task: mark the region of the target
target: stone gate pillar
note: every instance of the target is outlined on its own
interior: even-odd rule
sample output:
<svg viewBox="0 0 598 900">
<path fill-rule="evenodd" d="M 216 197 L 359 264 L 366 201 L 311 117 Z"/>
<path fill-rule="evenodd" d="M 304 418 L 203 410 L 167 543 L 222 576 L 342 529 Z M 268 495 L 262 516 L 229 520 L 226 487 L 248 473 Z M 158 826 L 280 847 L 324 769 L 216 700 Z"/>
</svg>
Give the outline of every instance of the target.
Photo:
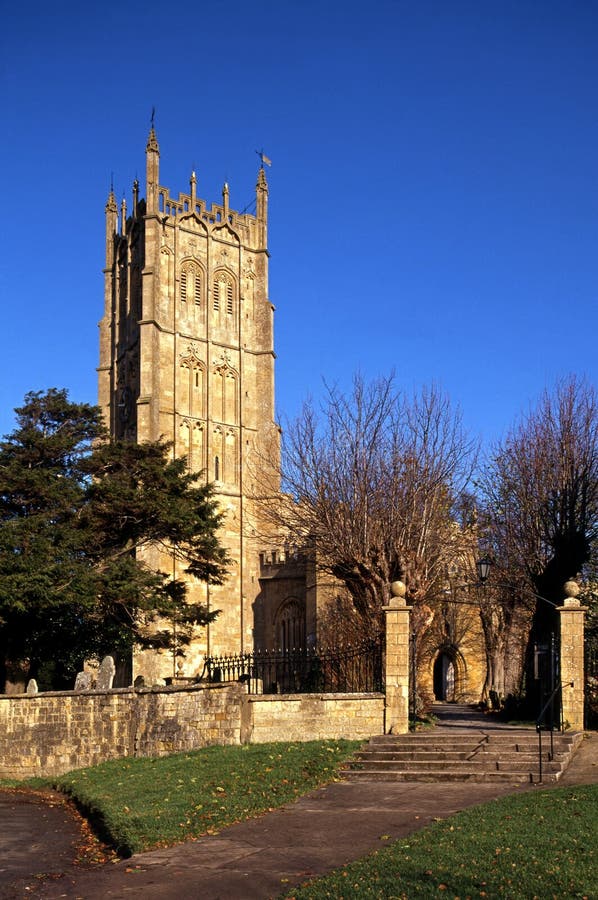
<svg viewBox="0 0 598 900">
<path fill-rule="evenodd" d="M 579 587 L 575 581 L 568 581 L 564 586 L 565 597 L 563 606 L 557 608 L 560 621 L 560 678 L 562 686 L 562 719 L 565 726 L 573 730 L 583 730 L 584 726 L 584 614 L 588 608 L 581 606 L 578 598 Z"/>
<path fill-rule="evenodd" d="M 407 733 L 409 725 L 409 653 L 410 619 L 411 608 L 407 606 L 405 598 L 405 585 L 401 582 L 394 582 L 391 586 L 392 596 L 389 605 L 383 607 L 386 617 L 385 710 L 385 733 Z"/>
</svg>

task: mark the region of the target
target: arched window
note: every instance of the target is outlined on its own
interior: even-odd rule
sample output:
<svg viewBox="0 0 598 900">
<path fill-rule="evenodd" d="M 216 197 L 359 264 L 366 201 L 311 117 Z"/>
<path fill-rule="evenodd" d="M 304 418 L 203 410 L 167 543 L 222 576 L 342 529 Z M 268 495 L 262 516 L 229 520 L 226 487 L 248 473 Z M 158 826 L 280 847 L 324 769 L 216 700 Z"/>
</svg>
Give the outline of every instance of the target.
<svg viewBox="0 0 598 900">
<path fill-rule="evenodd" d="M 195 303 L 197 307 L 202 307 L 202 290 L 203 282 L 201 269 L 198 264 L 192 261 L 186 261 L 181 265 L 180 280 L 180 299 L 182 303 Z"/>
<path fill-rule="evenodd" d="M 225 270 L 220 270 L 215 273 L 212 286 L 213 292 L 213 311 L 220 318 L 223 323 L 235 321 L 236 315 L 237 294 L 235 281 L 232 275 Z"/>
<path fill-rule="evenodd" d="M 281 605 L 276 613 L 275 624 L 277 649 L 284 651 L 303 648 L 305 644 L 305 613 L 303 605 L 297 598 L 288 598 Z"/>
</svg>

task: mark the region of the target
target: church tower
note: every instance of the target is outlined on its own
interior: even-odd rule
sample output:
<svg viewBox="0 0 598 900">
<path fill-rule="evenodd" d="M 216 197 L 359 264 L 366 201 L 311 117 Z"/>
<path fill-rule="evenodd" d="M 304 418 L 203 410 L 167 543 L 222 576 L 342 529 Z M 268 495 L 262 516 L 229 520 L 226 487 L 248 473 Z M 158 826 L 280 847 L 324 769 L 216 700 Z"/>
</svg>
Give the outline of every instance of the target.
<svg viewBox="0 0 598 900">
<path fill-rule="evenodd" d="M 229 207 L 229 186 L 224 183 L 221 203 L 209 206 L 197 196 L 197 177 L 192 171 L 188 191 L 175 198 L 159 181 L 160 151 L 153 123 L 146 147 L 146 199 L 140 197 L 138 181 L 134 181 L 130 211 L 124 198 L 119 211 L 112 189 L 106 207 L 105 309 L 100 328 L 99 401 L 114 438 L 143 442 L 163 438 L 172 442 L 175 456 L 186 456 L 190 468 L 215 483 L 218 501 L 226 516 L 221 538 L 233 561 L 223 587 L 210 587 L 198 582 L 189 584 L 189 600 L 204 602 L 221 613 L 208 629 L 198 629 L 198 639 L 186 652 L 183 671 L 188 676 L 201 669 L 204 654 L 253 650 L 253 607 L 259 592 L 259 548 L 255 541 L 263 530 L 251 497 L 256 470 L 264 465 L 256 448 L 267 445 L 274 456 L 278 454 L 278 432 L 274 420 L 273 307 L 268 298 L 267 212 L 268 188 L 263 164 L 257 175 L 255 214 L 239 213 Z M 173 657 L 145 652 L 135 657 L 134 672 L 152 680 L 173 674 Z M 164 553 L 155 555 L 149 562 L 178 577 L 182 575 Z"/>
</svg>

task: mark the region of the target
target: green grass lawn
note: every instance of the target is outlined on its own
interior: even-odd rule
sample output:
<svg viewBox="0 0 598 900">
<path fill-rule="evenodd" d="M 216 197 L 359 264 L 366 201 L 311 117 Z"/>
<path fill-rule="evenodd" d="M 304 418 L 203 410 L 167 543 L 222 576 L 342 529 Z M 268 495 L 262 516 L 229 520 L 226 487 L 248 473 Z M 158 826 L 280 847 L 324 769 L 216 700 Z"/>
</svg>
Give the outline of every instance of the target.
<svg viewBox="0 0 598 900">
<path fill-rule="evenodd" d="M 470 898 L 598 898 L 598 785 L 576 787 L 528 791 L 470 809 L 413 834 L 288 895 L 298 900 L 431 897 Z M 205 748 L 198 751 L 154 759 L 119 759 L 50 779 L 30 779 L 19 786 L 58 788 L 71 796 L 122 855 L 190 840 L 276 808 L 337 777 L 338 767 L 353 754 L 359 742 L 322 741 Z"/>
<path fill-rule="evenodd" d="M 240 746 L 215 746 L 192 752 L 157 758 L 131 758 L 108 761 L 97 766 L 73 771 L 54 779 L 31 779 L 21 784 L 38 788 L 50 786 L 69 794 L 92 821 L 101 835 L 123 855 L 185 841 L 206 833 L 211 833 L 242 820 L 258 816 L 334 779 L 340 764 L 350 757 L 360 743 L 353 741 L 315 741 L 309 742 L 260 744 Z"/>
<path fill-rule="evenodd" d="M 479 897 L 530 900 L 534 898 L 593 898 L 598 896 L 598 785 L 560 788 L 514 795 L 477 807 L 473 807 L 388 846 L 290 894 L 295 900 L 347 900 L 351 898 L 383 898 L 389 900 L 418 897 L 475 898 Z"/>
</svg>

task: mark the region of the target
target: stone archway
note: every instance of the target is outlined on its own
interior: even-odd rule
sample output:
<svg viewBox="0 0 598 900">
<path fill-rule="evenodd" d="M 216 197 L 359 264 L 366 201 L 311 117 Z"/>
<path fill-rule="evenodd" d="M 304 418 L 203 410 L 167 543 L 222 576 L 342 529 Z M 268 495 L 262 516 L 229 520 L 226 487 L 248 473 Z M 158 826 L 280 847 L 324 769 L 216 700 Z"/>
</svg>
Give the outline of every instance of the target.
<svg viewBox="0 0 598 900">
<path fill-rule="evenodd" d="M 434 696 L 437 701 L 454 702 L 456 698 L 456 692 L 457 670 L 455 653 L 445 649 L 439 652 L 434 662 L 433 671 L 433 684 Z"/>
</svg>

